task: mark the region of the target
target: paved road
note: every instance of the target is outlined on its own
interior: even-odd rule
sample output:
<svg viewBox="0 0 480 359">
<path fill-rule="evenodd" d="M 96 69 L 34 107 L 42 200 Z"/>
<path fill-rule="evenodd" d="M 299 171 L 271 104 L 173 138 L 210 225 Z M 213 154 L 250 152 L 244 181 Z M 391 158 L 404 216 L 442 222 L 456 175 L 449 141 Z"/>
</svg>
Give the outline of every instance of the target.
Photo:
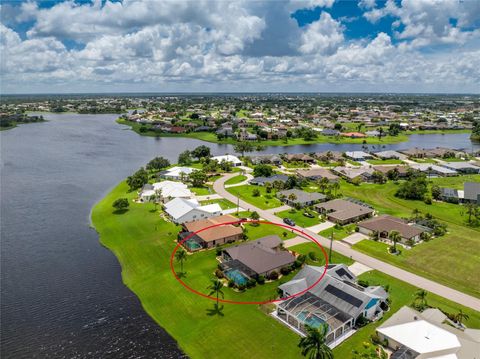
<svg viewBox="0 0 480 359">
<path fill-rule="evenodd" d="M 337 241 L 333 241 L 333 250 L 373 269 L 377 270 L 438 295 L 478 311 L 480 311 L 480 299 L 461 292 L 425 278 L 364 254 L 353 249 L 349 246 Z M 234 203 L 237 203 L 237 197 L 226 191 L 224 187 L 224 182 L 237 174 L 234 173 L 225 175 L 213 183 L 213 187 L 216 193 Z M 249 203 L 239 200 L 240 207 L 247 208 L 253 211 L 257 211 L 263 219 L 276 223 L 282 223 L 282 219 L 276 216 L 268 211 L 260 209 Z M 304 232 L 310 235 L 318 241 L 324 248 L 328 248 L 330 244 L 329 240 L 312 232 L 304 228 Z M 303 229 L 297 226 L 298 229 Z"/>
</svg>

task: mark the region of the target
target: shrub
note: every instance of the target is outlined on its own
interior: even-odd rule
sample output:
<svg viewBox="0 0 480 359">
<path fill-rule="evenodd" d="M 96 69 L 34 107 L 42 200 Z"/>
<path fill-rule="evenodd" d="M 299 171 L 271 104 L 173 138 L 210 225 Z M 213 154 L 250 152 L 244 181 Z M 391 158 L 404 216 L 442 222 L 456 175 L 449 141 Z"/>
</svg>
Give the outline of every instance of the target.
<svg viewBox="0 0 480 359">
<path fill-rule="evenodd" d="M 424 198 L 424 203 L 428 205 L 431 205 L 432 203 L 432 197 L 427 195 Z"/>
<path fill-rule="evenodd" d="M 359 228 L 357 224 L 355 227 L 355 232 L 359 232 L 360 229 Z"/>
<path fill-rule="evenodd" d="M 228 287 L 233 288 L 235 285 L 235 283 L 231 278 L 228 282 Z"/>
<path fill-rule="evenodd" d="M 290 269 L 287 267 L 282 267 L 280 271 L 282 275 L 288 275 L 290 273 Z"/>
<path fill-rule="evenodd" d="M 258 188 L 254 188 L 252 192 L 253 197 L 256 197 L 260 196 L 260 192 Z"/>
<path fill-rule="evenodd" d="M 259 275 L 261 276 L 258 276 L 257 281 L 258 284 L 263 285 L 265 282 L 265 277 L 263 275 Z"/>
<path fill-rule="evenodd" d="M 308 255 L 309 259 L 313 261 L 317 261 L 318 259 L 316 253 L 312 251 L 313 252 L 309 252 Z"/>
<path fill-rule="evenodd" d="M 129 206 L 129 202 L 127 198 L 120 198 L 116 200 L 115 200 L 112 205 L 113 208 L 118 211 L 122 211 L 126 210 Z"/>
<path fill-rule="evenodd" d="M 270 280 L 274 280 L 278 279 L 279 275 L 278 272 L 274 271 L 272 271 L 272 272 L 268 274 L 267 278 Z"/>
<path fill-rule="evenodd" d="M 220 257 L 222 253 L 222 249 L 219 247 L 217 247 L 216 250 L 216 254 L 217 258 L 219 255 Z"/>
<path fill-rule="evenodd" d="M 359 279 L 357 282 L 360 286 L 364 287 L 368 287 L 369 286 L 369 282 L 366 280 Z"/>
<path fill-rule="evenodd" d="M 248 280 L 246 286 L 247 288 L 251 288 L 256 286 L 256 280 L 251 278 L 251 279 Z"/>
<path fill-rule="evenodd" d="M 238 285 L 237 287 L 240 291 L 244 291 L 246 287 L 245 285 Z"/>
<path fill-rule="evenodd" d="M 305 263 L 306 259 L 306 256 L 302 254 L 300 254 L 297 258 L 297 260 L 301 262 L 302 264 Z"/>
<path fill-rule="evenodd" d="M 220 279 L 223 278 L 224 278 L 224 274 L 222 270 L 221 272 L 221 270 L 217 268 L 215 272 L 215 276 Z"/>
</svg>

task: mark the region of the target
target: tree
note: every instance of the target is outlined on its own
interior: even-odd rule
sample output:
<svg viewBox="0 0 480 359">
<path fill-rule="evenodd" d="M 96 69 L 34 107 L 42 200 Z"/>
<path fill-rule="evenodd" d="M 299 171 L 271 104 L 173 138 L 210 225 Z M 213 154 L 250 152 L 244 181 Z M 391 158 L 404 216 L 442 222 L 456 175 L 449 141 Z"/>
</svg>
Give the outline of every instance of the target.
<svg viewBox="0 0 480 359">
<path fill-rule="evenodd" d="M 369 235 L 370 239 L 375 240 L 373 241 L 378 241 L 380 238 L 380 232 L 378 231 L 372 231 Z"/>
<path fill-rule="evenodd" d="M 414 295 L 414 302 L 415 306 L 421 310 L 426 309 L 424 308 L 428 307 L 427 300 L 427 296 L 428 292 L 426 290 L 420 289 L 416 291 Z"/>
<path fill-rule="evenodd" d="M 131 190 L 134 190 L 139 188 L 148 183 L 148 172 L 142 167 L 136 172 L 131 176 L 127 177 L 126 181 Z"/>
<path fill-rule="evenodd" d="M 192 161 L 191 152 L 187 150 L 186 150 L 179 154 L 178 161 L 179 164 L 186 165 L 190 164 Z"/>
<path fill-rule="evenodd" d="M 207 180 L 207 176 L 204 170 L 197 170 L 197 171 L 193 171 L 189 176 L 189 180 L 191 181 L 193 187 L 203 187 L 204 185 Z"/>
<path fill-rule="evenodd" d="M 306 337 L 301 338 L 298 346 L 301 350 L 302 355 L 311 359 L 333 359 L 334 357 L 331 349 L 327 346 L 326 342 L 326 338 L 328 331 L 328 326 L 325 322 L 317 329 L 309 326 L 305 326 L 306 333 Z"/>
<path fill-rule="evenodd" d="M 242 157 L 243 157 L 246 152 L 252 152 L 254 149 L 254 145 L 251 143 L 246 141 L 242 141 L 237 143 L 234 145 L 234 151 L 238 153 L 241 153 Z"/>
<path fill-rule="evenodd" d="M 340 188 L 340 183 L 336 181 L 334 181 L 330 186 L 330 187 L 333 192 L 335 198 L 337 196 L 337 192 Z"/>
<path fill-rule="evenodd" d="M 223 284 L 220 280 L 216 279 L 212 279 L 211 281 L 211 285 L 206 288 L 210 290 L 210 291 L 208 295 L 209 296 L 216 294 L 216 305 L 218 309 L 219 300 L 219 296 L 220 294 L 222 298 L 224 298 L 224 294 L 222 290 L 223 288 Z"/>
<path fill-rule="evenodd" d="M 251 219 L 256 221 L 259 220 L 260 216 L 258 213 L 259 212 L 253 211 L 250 215 L 250 217 Z"/>
<path fill-rule="evenodd" d="M 465 204 L 466 212 L 468 215 L 468 223 L 471 224 L 472 222 L 472 216 L 476 218 L 477 217 L 479 216 L 479 212 L 478 205 L 474 203 L 470 203 L 470 202 Z"/>
<path fill-rule="evenodd" d="M 198 159 L 203 158 L 207 158 L 211 157 L 211 153 L 210 148 L 204 145 L 202 145 L 195 148 L 195 149 L 191 151 L 191 155 L 196 158 Z"/>
<path fill-rule="evenodd" d="M 292 203 L 293 203 L 297 200 L 297 196 L 293 193 L 292 193 L 288 196 L 288 200 Z"/>
<path fill-rule="evenodd" d="M 259 197 L 260 195 L 260 190 L 258 188 L 254 188 L 252 191 L 252 196 L 255 197 Z"/>
<path fill-rule="evenodd" d="M 399 171 L 397 167 L 396 167 L 393 169 L 388 171 L 387 174 L 387 178 L 390 180 L 394 181 L 398 180 L 399 176 Z"/>
<path fill-rule="evenodd" d="M 160 170 L 170 166 L 170 162 L 166 159 L 162 157 L 155 157 L 147 164 L 146 169 L 149 170 Z"/>
<path fill-rule="evenodd" d="M 292 189 L 298 186 L 299 184 L 299 183 L 298 179 L 294 176 L 289 176 L 286 182 L 285 183 L 284 188 L 287 189 Z"/>
<path fill-rule="evenodd" d="M 439 186 L 437 185 L 433 185 L 431 189 L 431 193 L 433 198 L 436 200 L 440 199 L 441 194 L 441 190 Z"/>
<path fill-rule="evenodd" d="M 269 177 L 273 175 L 273 168 L 270 166 L 266 164 L 259 164 L 254 167 L 254 169 L 253 173 L 254 177 Z"/>
<path fill-rule="evenodd" d="M 469 315 L 465 313 L 460 309 L 458 313 L 455 316 L 455 321 L 461 325 L 462 325 L 463 321 L 469 319 Z"/>
<path fill-rule="evenodd" d="M 395 194 L 395 196 L 405 199 L 419 200 L 423 200 L 428 190 L 428 185 L 427 181 L 425 177 L 416 177 L 412 178 L 408 181 L 403 182 L 400 186 Z"/>
<path fill-rule="evenodd" d="M 118 211 L 122 211 L 126 210 L 129 206 L 129 202 L 127 198 L 119 198 L 113 202 L 112 207 L 116 209 Z"/>
<path fill-rule="evenodd" d="M 271 193 L 272 187 L 273 187 L 271 182 L 267 182 L 266 181 L 265 186 L 266 193 Z"/>
<path fill-rule="evenodd" d="M 394 230 L 389 233 L 389 239 L 393 241 L 393 252 L 396 253 L 397 251 L 396 246 L 397 242 L 401 240 L 401 236 L 399 232 Z"/>
<path fill-rule="evenodd" d="M 187 257 L 187 253 L 183 248 L 179 248 L 175 254 L 175 260 L 180 263 L 181 267 L 181 273 L 183 273 L 183 266 L 185 260 L 186 262 L 188 255 Z"/>
<path fill-rule="evenodd" d="M 418 219 L 420 214 L 421 214 L 421 212 L 418 208 L 414 208 L 412 212 L 412 214 L 414 218 L 414 219 L 416 223 Z"/>
<path fill-rule="evenodd" d="M 382 184 L 386 183 L 387 179 L 385 175 L 382 172 L 374 170 L 372 174 L 372 179 L 374 183 Z"/>
<path fill-rule="evenodd" d="M 324 177 L 322 177 L 318 182 L 319 187 L 321 192 L 324 193 L 328 186 L 330 182 L 329 182 L 328 178 Z"/>
</svg>

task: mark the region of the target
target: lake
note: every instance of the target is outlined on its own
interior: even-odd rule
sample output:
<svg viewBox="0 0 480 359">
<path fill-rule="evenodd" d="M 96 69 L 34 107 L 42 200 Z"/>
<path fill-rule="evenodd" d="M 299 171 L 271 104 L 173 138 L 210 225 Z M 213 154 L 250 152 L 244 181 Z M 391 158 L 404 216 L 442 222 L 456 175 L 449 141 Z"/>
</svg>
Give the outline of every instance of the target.
<svg viewBox="0 0 480 359">
<path fill-rule="evenodd" d="M 137 357 L 184 358 L 173 339 L 146 314 L 136 296 L 122 284 L 120 267 L 114 255 L 99 244 L 97 233 L 90 227 L 90 210 L 112 187 L 155 156 L 164 156 L 174 163 L 180 152 L 205 144 L 216 154 L 232 153 L 232 146 L 207 143 L 192 139 L 143 137 L 116 123 L 116 115 L 101 115 L 51 114 L 45 116 L 48 122 L 23 125 L 12 130 L 0 132 L 1 146 L 1 312 L 1 358 L 51 357 L 60 358 Z M 412 135 L 408 143 L 385 145 L 384 149 L 445 146 L 455 148 L 473 148 L 467 134 L 448 134 L 444 135 Z M 319 144 L 306 146 L 270 147 L 263 153 L 306 152 L 360 149 L 362 145 L 346 145 Z"/>
</svg>

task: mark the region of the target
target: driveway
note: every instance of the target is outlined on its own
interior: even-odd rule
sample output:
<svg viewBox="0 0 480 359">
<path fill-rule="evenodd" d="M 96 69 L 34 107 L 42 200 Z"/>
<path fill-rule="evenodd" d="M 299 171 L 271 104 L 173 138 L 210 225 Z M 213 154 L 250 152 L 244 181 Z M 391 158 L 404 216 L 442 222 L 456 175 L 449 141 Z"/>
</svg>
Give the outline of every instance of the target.
<svg viewBox="0 0 480 359">
<path fill-rule="evenodd" d="M 319 224 L 306 228 L 308 230 L 312 232 L 317 233 L 324 230 L 335 226 L 335 223 L 329 221 L 325 221 L 325 222 Z"/>
<path fill-rule="evenodd" d="M 353 245 L 365 239 L 367 239 L 369 238 L 365 235 L 361 233 L 356 232 L 344 238 L 342 241 L 346 242 L 351 245 Z"/>
<path fill-rule="evenodd" d="M 333 241 L 332 248 L 335 251 L 369 267 L 387 274 L 393 277 L 446 298 L 457 303 L 464 305 L 475 310 L 480 311 L 480 299 L 446 286 L 420 276 L 352 249 L 350 246 L 339 241 Z M 216 193 L 234 203 L 237 203 L 237 197 L 225 190 L 224 185 L 225 181 L 236 175 L 234 172 L 223 176 L 213 183 L 213 187 Z M 257 211 L 262 218 L 274 223 L 282 223 L 282 219 L 267 211 L 260 209 L 253 205 L 242 200 L 239 200 L 240 207 Z M 305 233 L 309 234 L 325 248 L 329 248 L 330 240 L 304 228 Z M 302 230 L 302 227 L 297 226 L 296 228 Z"/>
</svg>

